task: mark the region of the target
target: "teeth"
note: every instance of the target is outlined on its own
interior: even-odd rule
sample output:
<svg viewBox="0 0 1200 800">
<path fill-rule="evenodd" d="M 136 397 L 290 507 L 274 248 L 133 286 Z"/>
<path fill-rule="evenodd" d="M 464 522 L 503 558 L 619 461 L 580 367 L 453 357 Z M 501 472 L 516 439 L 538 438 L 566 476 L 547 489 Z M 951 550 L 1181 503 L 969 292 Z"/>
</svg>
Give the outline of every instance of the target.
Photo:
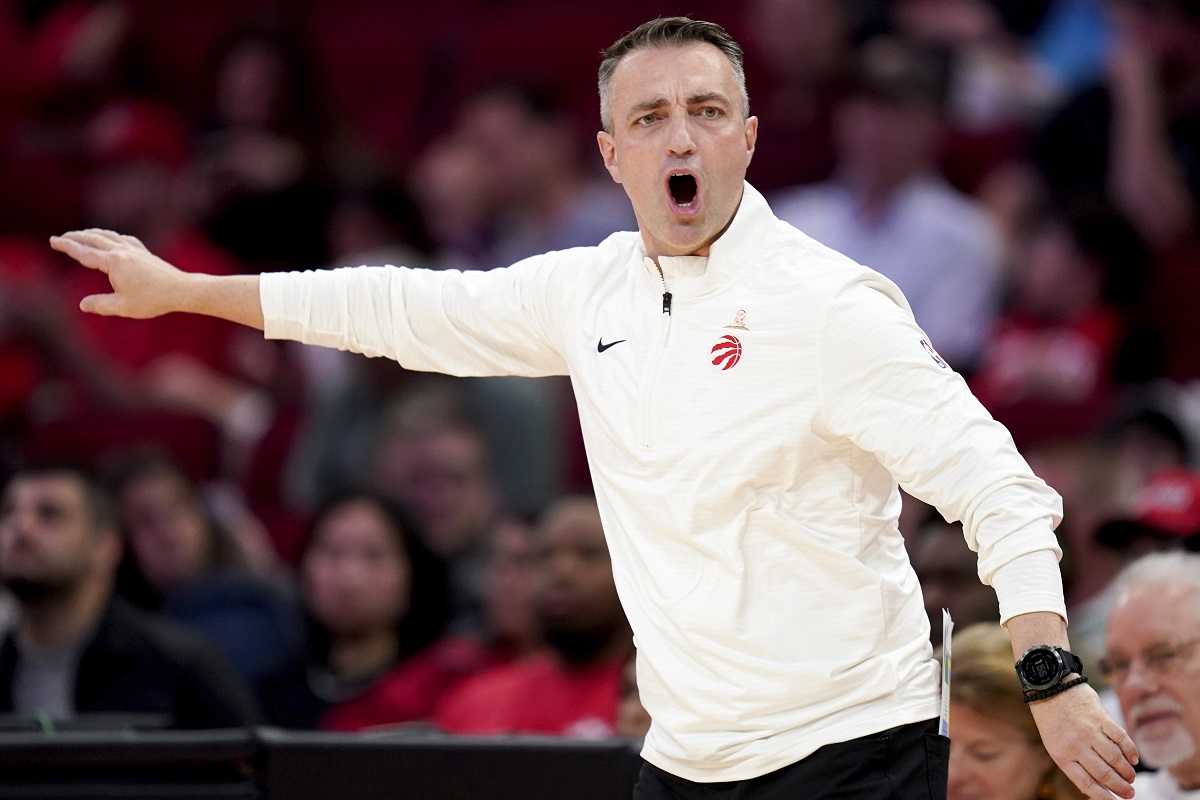
<svg viewBox="0 0 1200 800">
<path fill-rule="evenodd" d="M 692 201 L 690 201 L 686 203 L 680 203 L 679 202 L 678 207 L 683 208 L 688 208 L 692 205 Z"/>
</svg>

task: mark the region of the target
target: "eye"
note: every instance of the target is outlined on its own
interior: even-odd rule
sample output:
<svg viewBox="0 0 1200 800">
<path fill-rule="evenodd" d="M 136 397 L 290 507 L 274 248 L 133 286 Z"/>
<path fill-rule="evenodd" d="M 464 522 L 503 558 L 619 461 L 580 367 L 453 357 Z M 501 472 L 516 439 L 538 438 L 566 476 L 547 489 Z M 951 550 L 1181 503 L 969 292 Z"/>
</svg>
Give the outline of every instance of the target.
<svg viewBox="0 0 1200 800">
<path fill-rule="evenodd" d="M 646 126 L 652 124 L 657 118 L 655 114 L 647 114 L 637 119 L 637 125 Z"/>
<path fill-rule="evenodd" d="M 1180 654 L 1178 650 L 1172 649 L 1167 649 L 1145 654 L 1144 658 L 1147 665 L 1151 670 L 1158 672 L 1164 672 L 1170 669 Z"/>
<path fill-rule="evenodd" d="M 722 116 L 722 111 L 716 107 L 708 106 L 701 109 L 700 114 L 705 118 L 710 119 L 714 119 Z"/>
</svg>

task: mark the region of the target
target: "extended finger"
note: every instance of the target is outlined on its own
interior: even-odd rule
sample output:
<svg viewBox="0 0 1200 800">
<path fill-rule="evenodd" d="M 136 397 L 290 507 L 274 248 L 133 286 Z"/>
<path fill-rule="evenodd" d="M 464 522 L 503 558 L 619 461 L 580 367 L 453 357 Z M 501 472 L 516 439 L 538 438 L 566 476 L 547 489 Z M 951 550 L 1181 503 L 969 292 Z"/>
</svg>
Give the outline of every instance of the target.
<svg viewBox="0 0 1200 800">
<path fill-rule="evenodd" d="M 1094 752 L 1118 775 L 1123 779 L 1130 782 L 1134 779 L 1136 772 L 1119 745 L 1112 740 L 1106 739 L 1101 743 L 1093 745 Z"/>
<path fill-rule="evenodd" d="M 1100 785 L 1123 797 L 1129 797 L 1133 794 L 1132 783 L 1134 776 L 1132 769 L 1125 761 L 1123 757 L 1117 757 L 1120 763 L 1125 764 L 1125 768 L 1130 772 L 1128 778 L 1122 775 L 1101 753 L 1095 751 L 1081 760 L 1082 765 Z M 1113 744 L 1112 751 L 1119 751 L 1117 747 Z"/>
<path fill-rule="evenodd" d="M 1103 728 L 1104 734 L 1120 748 L 1126 760 L 1131 764 L 1139 764 L 1140 757 L 1135 743 L 1123 728 L 1111 720 L 1107 720 Z"/>
<path fill-rule="evenodd" d="M 113 244 L 123 244 L 126 237 L 112 230 L 97 228 L 89 228 L 84 232 L 94 235 L 99 238 L 107 241 Z"/>
<path fill-rule="evenodd" d="M 87 267 L 99 270 L 108 273 L 108 260 L 106 251 L 87 243 L 77 235 L 66 234 L 62 236 L 51 237 L 50 242 L 51 248 L 67 255 Z"/>
<path fill-rule="evenodd" d="M 120 242 L 109 235 L 109 232 L 98 229 L 87 229 L 67 232 L 56 238 L 71 241 L 99 250 L 110 250 Z"/>
</svg>

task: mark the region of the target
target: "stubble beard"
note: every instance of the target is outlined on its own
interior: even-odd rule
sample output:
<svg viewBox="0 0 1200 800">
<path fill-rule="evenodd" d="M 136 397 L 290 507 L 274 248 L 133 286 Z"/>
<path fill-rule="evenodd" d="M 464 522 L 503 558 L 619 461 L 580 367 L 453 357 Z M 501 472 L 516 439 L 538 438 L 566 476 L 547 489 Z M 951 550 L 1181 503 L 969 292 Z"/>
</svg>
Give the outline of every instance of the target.
<svg viewBox="0 0 1200 800">
<path fill-rule="evenodd" d="M 5 576 L 0 582 L 22 606 L 37 607 L 54 604 L 71 595 L 77 587 L 77 583 L 72 581 L 16 576 Z"/>
</svg>

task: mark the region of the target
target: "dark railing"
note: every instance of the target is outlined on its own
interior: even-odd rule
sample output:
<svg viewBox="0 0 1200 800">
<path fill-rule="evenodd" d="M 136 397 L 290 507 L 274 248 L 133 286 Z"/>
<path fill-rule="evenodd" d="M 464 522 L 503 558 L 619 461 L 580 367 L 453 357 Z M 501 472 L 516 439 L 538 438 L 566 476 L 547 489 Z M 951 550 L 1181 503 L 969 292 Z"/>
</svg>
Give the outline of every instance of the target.
<svg viewBox="0 0 1200 800">
<path fill-rule="evenodd" d="M 638 743 L 630 740 L 584 741 L 522 737 L 470 738 L 400 732 L 349 734 L 283 731 L 269 727 L 246 730 L 196 731 L 85 730 L 0 732 L 0 798 L 118 800 L 479 800 L 629 800 L 640 764 Z"/>
</svg>

